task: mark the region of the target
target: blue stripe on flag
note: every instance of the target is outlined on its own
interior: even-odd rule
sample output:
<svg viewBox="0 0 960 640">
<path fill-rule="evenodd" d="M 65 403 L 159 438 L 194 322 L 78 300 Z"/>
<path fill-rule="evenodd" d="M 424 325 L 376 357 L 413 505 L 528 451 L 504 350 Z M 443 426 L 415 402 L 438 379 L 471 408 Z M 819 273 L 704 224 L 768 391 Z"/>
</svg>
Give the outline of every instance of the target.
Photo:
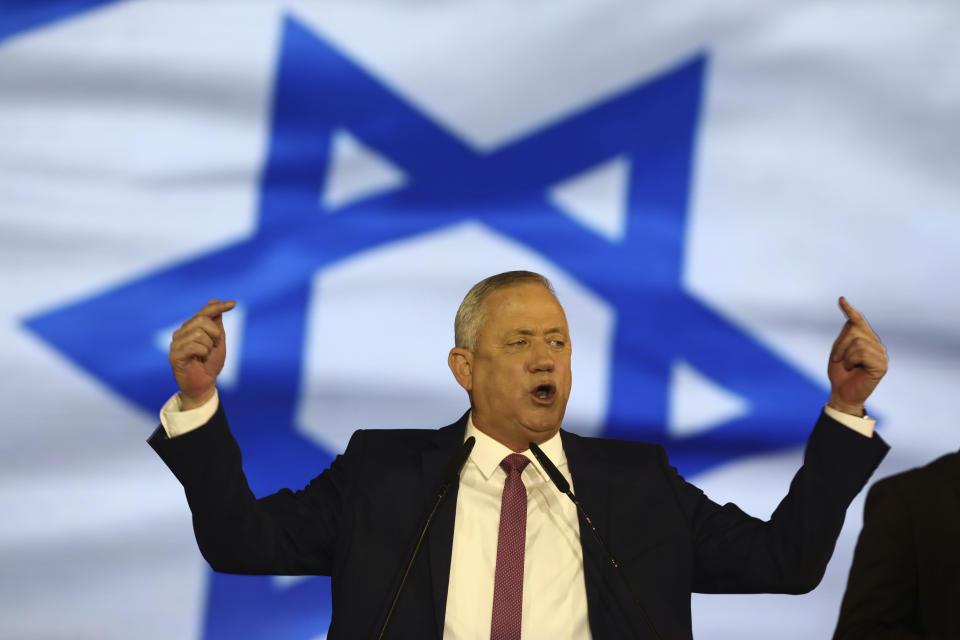
<svg viewBox="0 0 960 640">
<path fill-rule="evenodd" d="M 30 0 L 0 0 L 0 43 L 25 31 L 46 25 L 104 5 L 118 2 L 120 0 L 45 0 L 36 1 Z"/>
</svg>

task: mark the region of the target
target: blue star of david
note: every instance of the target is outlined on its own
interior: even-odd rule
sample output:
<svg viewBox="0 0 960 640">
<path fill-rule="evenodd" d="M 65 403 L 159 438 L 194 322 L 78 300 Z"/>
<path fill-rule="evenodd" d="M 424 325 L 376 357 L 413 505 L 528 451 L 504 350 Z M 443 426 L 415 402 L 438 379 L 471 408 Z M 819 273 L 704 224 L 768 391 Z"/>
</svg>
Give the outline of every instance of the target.
<svg viewBox="0 0 960 640">
<path fill-rule="evenodd" d="M 171 383 L 168 367 L 153 345 L 154 333 L 191 315 L 210 292 L 226 292 L 248 306 L 238 384 L 220 393 L 245 456 L 244 465 L 253 491 L 261 496 L 282 486 L 301 486 L 334 456 L 299 434 L 294 423 L 311 278 L 317 271 L 363 251 L 473 219 L 543 255 L 616 309 L 609 407 L 603 436 L 663 442 L 679 470 L 689 476 L 741 456 L 793 446 L 804 442 L 825 392 L 742 330 L 684 290 L 682 274 L 691 167 L 706 61 L 702 55 L 647 83 L 628 90 L 491 151 L 477 152 L 424 115 L 306 28 L 289 18 L 285 25 L 276 80 L 269 151 L 262 182 L 258 227 L 249 238 L 26 321 L 27 326 L 121 395 L 151 413 L 166 400 Z M 205 638 L 315 638 L 329 623 L 329 580 L 314 577 L 281 590 L 267 578 L 211 574 Z M 597 235 L 558 210 L 545 196 L 549 187 L 623 153 L 630 157 L 628 216 L 624 237 L 618 243 Z M 326 216 L 318 196 L 328 169 L 332 133 L 343 128 L 406 172 L 409 178 L 401 188 L 357 200 Z M 665 431 L 671 365 L 680 358 L 750 403 L 749 413 L 703 433 L 680 438 Z M 110 318 L 110 334 L 99 331 L 104 318 Z"/>
</svg>

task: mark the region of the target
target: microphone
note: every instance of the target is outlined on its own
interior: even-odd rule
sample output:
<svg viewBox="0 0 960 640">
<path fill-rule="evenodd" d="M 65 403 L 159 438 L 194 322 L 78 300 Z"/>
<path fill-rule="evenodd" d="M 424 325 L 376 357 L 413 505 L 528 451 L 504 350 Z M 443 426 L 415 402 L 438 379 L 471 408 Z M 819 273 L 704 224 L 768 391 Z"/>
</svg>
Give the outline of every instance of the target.
<svg viewBox="0 0 960 640">
<path fill-rule="evenodd" d="M 595 538 L 624 585 L 629 595 L 640 612 L 641 616 L 654 638 L 663 640 L 657 632 L 645 609 L 628 582 L 626 575 L 598 532 L 591 519 L 570 489 L 569 483 L 559 470 L 536 443 L 530 441 L 529 448 L 554 484 L 560 492 L 568 496 L 589 526 Z"/>
<path fill-rule="evenodd" d="M 471 436 L 466 439 L 461 447 L 449 461 L 442 477 L 442 482 L 438 492 L 438 498 L 441 498 L 451 484 L 458 479 L 459 474 L 474 446 L 476 441 L 475 437 Z"/>
<path fill-rule="evenodd" d="M 419 536 L 393 597 L 390 607 L 378 633 L 377 640 L 382 640 L 385 634 L 400 596 L 422 545 L 433 518 L 450 485 L 459 478 L 459 474 L 475 444 L 476 440 L 472 435 L 461 446 L 447 464 L 438 490 L 431 508 L 421 528 Z"/>
</svg>

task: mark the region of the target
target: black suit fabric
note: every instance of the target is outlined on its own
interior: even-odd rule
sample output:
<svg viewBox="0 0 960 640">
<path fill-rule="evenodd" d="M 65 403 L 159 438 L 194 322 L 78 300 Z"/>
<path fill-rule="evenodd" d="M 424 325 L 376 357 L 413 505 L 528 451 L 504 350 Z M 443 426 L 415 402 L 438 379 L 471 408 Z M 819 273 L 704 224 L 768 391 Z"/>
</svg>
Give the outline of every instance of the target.
<svg viewBox="0 0 960 640">
<path fill-rule="evenodd" d="M 880 480 L 871 487 L 865 504 L 864 525 L 858 541 L 834 638 L 844 640 L 867 638 L 875 639 L 960 639 L 960 452 L 944 456 L 925 466 Z"/>
<path fill-rule="evenodd" d="M 159 428 L 149 441 L 184 486 L 200 550 L 214 570 L 231 573 L 331 575 L 332 600 L 331 638 L 374 638 L 447 462 L 464 439 L 466 415 L 450 426 L 432 430 L 363 430 L 355 432 L 345 452 L 301 491 L 285 490 L 258 500 L 249 489 L 241 468 L 241 456 L 221 406 L 207 425 L 171 440 Z M 756 592 L 803 593 L 817 586 L 824 572 L 849 505 L 885 454 L 888 446 L 877 436 L 866 438 L 822 415 L 808 441 L 804 463 L 768 523 L 748 516 L 733 504 L 717 505 L 676 473 L 659 445 L 583 437 L 560 431 L 577 495 L 624 570 L 662 639 L 691 638 L 690 596 L 693 591 L 709 593 Z M 391 638 L 442 638 L 458 491 L 454 484 L 441 505 L 396 610 L 387 636 Z M 652 638 L 636 608 L 581 518 L 580 526 L 590 627 L 594 638 Z"/>
</svg>

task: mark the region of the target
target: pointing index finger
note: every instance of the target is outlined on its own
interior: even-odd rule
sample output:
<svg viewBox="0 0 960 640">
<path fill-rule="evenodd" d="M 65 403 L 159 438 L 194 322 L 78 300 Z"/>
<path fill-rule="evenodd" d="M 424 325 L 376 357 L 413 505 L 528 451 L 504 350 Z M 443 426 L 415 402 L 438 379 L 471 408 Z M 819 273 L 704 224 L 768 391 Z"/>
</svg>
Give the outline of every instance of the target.
<svg viewBox="0 0 960 640">
<path fill-rule="evenodd" d="M 844 296 L 840 296 L 838 302 L 841 309 L 845 316 L 848 320 L 855 321 L 861 317 L 862 317 L 856 309 L 852 307 Z"/>
<path fill-rule="evenodd" d="M 863 315 L 849 303 L 844 296 L 840 296 L 838 302 L 841 309 L 848 321 L 854 325 L 866 331 L 872 336 L 877 337 L 876 335 Z"/>
<path fill-rule="evenodd" d="M 221 301 L 213 297 L 198 313 L 198 315 L 202 315 L 207 317 L 214 318 L 232 309 L 236 306 L 236 300 Z"/>
</svg>

